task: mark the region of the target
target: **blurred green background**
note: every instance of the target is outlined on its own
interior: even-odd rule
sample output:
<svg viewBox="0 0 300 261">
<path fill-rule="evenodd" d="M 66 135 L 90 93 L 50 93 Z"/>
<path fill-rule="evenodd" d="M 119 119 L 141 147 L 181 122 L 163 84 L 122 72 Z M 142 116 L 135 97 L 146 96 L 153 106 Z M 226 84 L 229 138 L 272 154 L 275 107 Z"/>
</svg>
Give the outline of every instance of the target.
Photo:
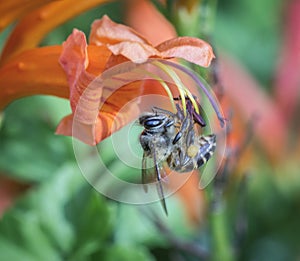
<svg viewBox="0 0 300 261">
<path fill-rule="evenodd" d="M 255 260 L 260 261 L 279 260 L 300 260 L 300 190 L 299 163 L 292 159 L 274 169 L 266 156 L 258 149 L 251 152 L 259 155 L 261 159 L 247 163 L 249 173 L 236 173 L 227 180 L 221 201 L 223 214 L 219 228 L 213 227 L 211 220 L 215 213 L 206 214 L 206 219 L 196 226 L 189 223 L 183 208 L 177 198 L 167 198 L 168 206 L 172 215 L 164 217 L 159 204 L 152 207 L 161 215 L 158 222 L 147 212 L 148 205 L 144 207 L 122 204 L 109 200 L 95 191 L 82 176 L 74 155 L 71 138 L 54 135 L 56 127 L 61 119 L 70 112 L 69 102 L 60 98 L 36 96 L 13 101 L 0 116 L 0 173 L 2 178 L 13 180 L 16 184 L 23 184 L 27 189 L 10 208 L 5 211 L 0 221 L 0 260 L 32 261 L 37 260 L 113 260 L 203 260 L 192 251 L 196 250 L 205 256 L 213 251 L 215 243 L 228 248 L 223 259 L 221 254 L 211 254 L 213 260 Z M 219 1 L 214 20 L 214 26 L 210 36 L 216 49 L 226 51 L 243 63 L 252 74 L 265 88 L 266 92 L 272 93 L 272 81 L 283 33 L 283 10 L 287 1 L 273 0 L 226 0 Z M 82 30 L 88 35 L 91 22 L 106 13 L 116 22 L 124 21 L 126 5 L 125 1 L 115 1 L 82 14 L 56 29 L 45 38 L 42 45 L 62 44 L 74 27 Z M 119 165 L 118 159 L 110 147 L 110 142 L 106 141 L 98 147 L 108 166 Z M 0 35 L 1 47 L 11 28 Z M 128 169 L 121 168 L 119 172 L 128 173 Z"/>
</svg>

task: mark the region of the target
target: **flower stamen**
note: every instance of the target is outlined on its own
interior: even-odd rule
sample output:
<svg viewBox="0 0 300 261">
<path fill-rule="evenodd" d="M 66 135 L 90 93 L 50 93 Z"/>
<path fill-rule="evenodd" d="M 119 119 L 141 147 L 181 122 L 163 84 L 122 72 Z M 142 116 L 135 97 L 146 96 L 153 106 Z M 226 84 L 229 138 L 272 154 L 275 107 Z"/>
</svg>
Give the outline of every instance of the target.
<svg viewBox="0 0 300 261">
<path fill-rule="evenodd" d="M 168 66 L 158 61 L 154 61 L 153 64 L 154 64 L 164 71 L 167 75 L 171 77 L 175 84 L 178 89 L 181 100 L 182 106 L 184 113 L 185 117 L 186 115 L 186 111 L 187 107 L 186 102 L 186 97 L 191 101 L 196 112 L 197 113 L 199 114 L 200 112 L 198 105 L 193 96 L 189 90 L 182 82 L 176 72 Z"/>
<path fill-rule="evenodd" d="M 146 75 L 147 75 L 156 80 L 160 83 L 166 92 L 170 100 L 172 107 L 175 112 L 176 108 L 176 107 L 174 102 L 173 95 L 169 87 L 165 81 L 157 75 L 148 71 L 141 69 L 139 69 L 139 73 L 140 72 Z"/>
</svg>

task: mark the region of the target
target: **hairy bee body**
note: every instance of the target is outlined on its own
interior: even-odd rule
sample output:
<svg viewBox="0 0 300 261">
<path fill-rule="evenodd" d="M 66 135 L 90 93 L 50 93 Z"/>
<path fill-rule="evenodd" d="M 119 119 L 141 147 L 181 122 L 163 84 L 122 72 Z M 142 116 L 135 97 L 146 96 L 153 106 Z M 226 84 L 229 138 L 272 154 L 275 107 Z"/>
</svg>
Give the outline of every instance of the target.
<svg viewBox="0 0 300 261">
<path fill-rule="evenodd" d="M 160 111 L 156 110 L 152 113 L 143 114 L 139 119 L 139 123 L 144 126 L 144 129 L 140 136 L 140 143 L 143 149 L 146 157 L 147 156 L 152 158 L 155 153 L 157 161 L 163 161 L 171 154 L 172 148 L 172 142 L 176 134 L 174 125 L 175 119 L 166 115 Z"/>
<path fill-rule="evenodd" d="M 165 174 L 163 164 L 166 163 L 169 167 L 171 169 L 178 172 L 188 172 L 199 168 L 209 160 L 213 154 L 216 147 L 216 136 L 213 134 L 200 136 L 194 127 L 195 121 L 191 112 L 187 111 L 186 116 L 178 106 L 176 115 L 169 111 L 157 108 L 153 108 L 153 112 L 149 112 L 141 115 L 139 118 L 139 122 L 144 128 L 144 129 L 140 136 L 140 143 L 144 151 L 142 163 L 142 183 L 146 184 L 149 182 L 157 181 L 157 189 L 162 202 L 163 207 L 166 213 L 167 213 L 161 181 Z M 149 160 L 153 161 L 153 166 L 150 168 L 146 167 Z"/>
<path fill-rule="evenodd" d="M 196 137 L 192 144 L 187 144 L 183 147 L 179 146 L 174 146 L 173 150 L 167 159 L 168 166 L 173 170 L 180 172 L 189 172 L 195 169 L 199 168 L 207 162 L 212 156 L 216 146 L 216 136 L 213 134 L 205 136 Z"/>
</svg>

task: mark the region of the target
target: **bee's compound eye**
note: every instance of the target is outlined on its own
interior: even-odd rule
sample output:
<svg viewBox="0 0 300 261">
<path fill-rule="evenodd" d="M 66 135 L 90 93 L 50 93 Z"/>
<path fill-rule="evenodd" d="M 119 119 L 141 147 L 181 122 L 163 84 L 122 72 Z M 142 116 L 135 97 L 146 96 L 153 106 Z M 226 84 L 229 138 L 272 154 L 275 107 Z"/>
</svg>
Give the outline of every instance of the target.
<svg viewBox="0 0 300 261">
<path fill-rule="evenodd" d="M 159 126 L 163 123 L 163 121 L 159 119 L 149 119 L 145 121 L 143 125 L 145 126 L 143 127 L 150 129 L 148 128 L 153 128 Z"/>
</svg>

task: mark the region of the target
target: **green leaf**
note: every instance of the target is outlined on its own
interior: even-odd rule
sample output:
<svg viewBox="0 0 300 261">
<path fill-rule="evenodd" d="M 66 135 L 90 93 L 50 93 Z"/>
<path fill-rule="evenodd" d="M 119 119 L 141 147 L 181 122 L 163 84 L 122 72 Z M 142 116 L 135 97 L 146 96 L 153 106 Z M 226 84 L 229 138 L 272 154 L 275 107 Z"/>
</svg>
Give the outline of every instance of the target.
<svg viewBox="0 0 300 261">
<path fill-rule="evenodd" d="M 87 257 L 102 249 L 104 242 L 111 233 L 112 228 L 111 226 L 109 212 L 103 197 L 88 185 L 83 187 L 66 207 L 67 218 L 72 225 L 76 235 L 77 240 L 73 246 L 72 254 L 69 260 L 87 260 Z"/>
<path fill-rule="evenodd" d="M 70 138 L 55 135 L 55 129 L 60 119 L 70 110 L 66 100 L 42 97 L 32 97 L 20 100 L 10 105 L 4 112 L 4 117 L 0 131 L 0 145 L 1 149 L 0 160 L 0 170 L 14 177 L 22 180 L 38 182 L 45 180 L 61 167 L 66 161 L 74 160 L 74 155 Z"/>
<path fill-rule="evenodd" d="M 77 236 L 73 226 L 66 217 L 65 212 L 65 208 L 66 204 L 73 200 L 73 196 L 77 194 L 80 189 L 87 184 L 80 174 L 78 169 L 72 164 L 67 164 L 52 176 L 53 177 L 37 188 L 32 190 L 21 199 L 17 203 L 14 207 L 7 212 L 5 214 L 0 222 L 0 236 L 6 239 L 6 244 L 11 245 L 10 250 L 14 246 L 27 253 L 27 255 L 36 258 L 30 260 L 64 260 L 64 256 L 70 255 L 74 245 L 76 244 Z M 7 253 L 0 251 L 0 260 L 6 260 Z M 81 212 L 74 214 L 79 217 Z M 9 259 L 13 261 L 18 259 Z"/>
<path fill-rule="evenodd" d="M 137 260 L 142 261 L 154 261 L 154 259 L 146 249 L 142 247 L 139 247 L 127 245 L 115 245 L 107 249 L 103 260 L 108 261 L 114 261 L 118 260 L 127 261 Z"/>
<path fill-rule="evenodd" d="M 0 256 L 1 260 L 5 260 L 24 261 L 33 261 L 38 260 L 33 256 L 31 255 L 23 249 L 16 245 L 12 244 L 4 238 L 0 237 Z"/>
<path fill-rule="evenodd" d="M 169 214 L 167 217 L 162 209 L 160 201 L 151 204 L 147 204 L 139 206 L 135 205 L 123 204 L 119 205 L 117 214 L 115 214 L 116 218 L 115 222 L 114 239 L 119 244 L 146 245 L 152 247 L 164 247 L 168 246 L 168 241 L 166 237 L 155 225 L 153 220 L 157 217 L 159 218 L 159 222 L 171 231 L 174 236 L 183 239 L 190 239 L 195 233 L 194 227 L 191 226 L 183 210 L 183 205 L 175 196 L 166 198 Z M 126 199 L 126 194 L 123 195 Z M 145 193 L 142 190 L 141 193 Z"/>
</svg>

